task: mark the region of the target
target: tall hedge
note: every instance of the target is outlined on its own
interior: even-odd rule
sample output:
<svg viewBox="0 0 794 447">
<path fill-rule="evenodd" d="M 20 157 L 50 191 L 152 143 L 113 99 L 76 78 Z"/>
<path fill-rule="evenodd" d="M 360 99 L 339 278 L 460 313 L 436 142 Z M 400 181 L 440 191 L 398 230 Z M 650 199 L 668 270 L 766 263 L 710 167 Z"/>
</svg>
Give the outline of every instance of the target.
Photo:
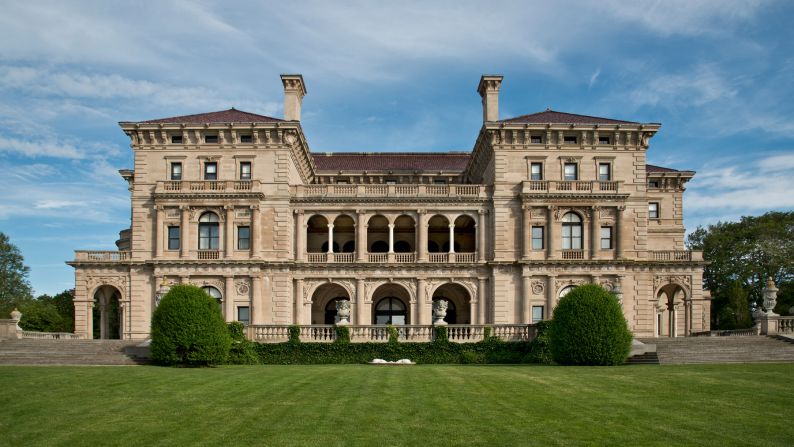
<svg viewBox="0 0 794 447">
<path fill-rule="evenodd" d="M 216 300 L 197 287 L 190 285 L 176 285 L 162 298 L 152 317 L 150 355 L 154 362 L 165 365 L 181 364 L 198 366 L 223 364 L 227 361 L 231 344 L 231 338 Z"/>
<path fill-rule="evenodd" d="M 577 287 L 562 298 L 555 309 L 552 323 L 549 332 L 549 343 L 552 356 L 555 362 L 566 365 L 614 365 L 623 363 L 630 352 L 632 337 L 620 305 L 616 297 L 597 285 L 591 284 Z"/>
</svg>

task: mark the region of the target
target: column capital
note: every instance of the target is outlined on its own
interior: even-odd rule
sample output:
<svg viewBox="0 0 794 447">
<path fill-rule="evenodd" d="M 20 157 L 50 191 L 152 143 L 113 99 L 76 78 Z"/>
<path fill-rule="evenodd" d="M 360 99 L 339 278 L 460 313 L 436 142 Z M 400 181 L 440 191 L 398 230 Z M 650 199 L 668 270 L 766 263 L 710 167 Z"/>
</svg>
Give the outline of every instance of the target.
<svg viewBox="0 0 794 447">
<path fill-rule="evenodd" d="M 304 214 L 305 211 L 302 209 L 293 209 L 293 213 L 299 215 Z M 258 205 L 252 205 L 252 210 L 254 206 L 258 207 Z"/>
<path fill-rule="evenodd" d="M 180 205 L 179 208 L 181 210 L 184 212 L 185 211 L 190 211 L 191 207 L 188 205 Z"/>
<path fill-rule="evenodd" d="M 258 204 L 251 204 L 253 205 L 249 205 L 249 209 L 254 210 L 258 210 L 260 209 L 260 205 Z"/>
</svg>

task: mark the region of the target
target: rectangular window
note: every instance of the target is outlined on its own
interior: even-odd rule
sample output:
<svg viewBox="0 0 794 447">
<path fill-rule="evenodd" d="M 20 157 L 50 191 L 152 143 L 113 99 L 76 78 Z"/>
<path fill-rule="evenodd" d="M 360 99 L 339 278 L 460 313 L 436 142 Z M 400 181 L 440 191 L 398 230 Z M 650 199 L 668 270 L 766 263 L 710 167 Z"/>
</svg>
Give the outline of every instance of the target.
<svg viewBox="0 0 794 447">
<path fill-rule="evenodd" d="M 205 143 L 216 144 L 218 143 L 218 135 L 205 135 Z"/>
<path fill-rule="evenodd" d="M 660 218 L 659 211 L 659 203 L 657 202 L 650 202 L 649 205 L 649 218 L 652 219 L 658 219 Z"/>
<path fill-rule="evenodd" d="M 245 134 L 240 136 L 240 143 L 252 143 L 252 135 L 248 134 Z"/>
<path fill-rule="evenodd" d="M 251 162 L 240 162 L 240 180 L 251 180 Z"/>
<path fill-rule="evenodd" d="M 434 179 L 432 184 L 445 185 L 447 184 L 447 180 L 445 179 Z"/>
<path fill-rule="evenodd" d="M 651 188 L 659 188 L 659 182 L 657 181 L 649 181 L 648 183 L 648 187 Z"/>
<path fill-rule="evenodd" d="M 389 185 L 393 185 L 397 184 L 397 180 L 392 178 L 387 178 L 385 181 L 386 184 Z M 435 181 L 434 182 L 435 184 Z"/>
<path fill-rule="evenodd" d="M 183 143 L 183 139 L 181 135 L 180 136 L 174 135 L 175 136 L 171 136 L 171 143 L 174 144 L 181 144 Z"/>
<path fill-rule="evenodd" d="M 237 248 L 240 250 L 246 250 L 250 249 L 250 226 L 238 226 L 238 241 Z"/>
<path fill-rule="evenodd" d="M 532 322 L 533 324 L 539 322 L 543 320 L 544 308 L 544 306 L 532 306 Z"/>
<path fill-rule="evenodd" d="M 247 306 L 239 306 L 237 309 L 237 321 L 247 325 L 250 321 L 250 308 Z"/>
<path fill-rule="evenodd" d="M 204 166 L 204 180 L 217 180 L 217 162 L 206 162 Z"/>
<path fill-rule="evenodd" d="M 611 140 L 609 136 L 599 136 L 599 144 L 603 145 L 607 145 L 611 144 Z"/>
<path fill-rule="evenodd" d="M 577 143 L 578 140 L 576 136 L 564 136 L 563 139 L 564 144 L 577 144 Z"/>
<path fill-rule="evenodd" d="M 599 163 L 598 167 L 599 173 L 599 181 L 610 181 L 611 179 L 611 165 L 608 163 Z"/>
<path fill-rule="evenodd" d="M 181 181 L 182 179 L 182 163 L 180 162 L 172 162 L 171 165 L 170 179 L 173 181 Z"/>
<path fill-rule="evenodd" d="M 531 230 L 532 248 L 534 250 L 544 250 L 544 226 L 532 226 Z"/>
<path fill-rule="evenodd" d="M 542 138 L 543 137 L 534 135 L 532 136 L 531 137 L 531 143 L 534 144 L 541 144 L 542 142 Z"/>
<path fill-rule="evenodd" d="M 564 163 L 564 181 L 574 181 L 578 180 L 578 167 L 576 163 Z"/>
<path fill-rule="evenodd" d="M 608 226 L 604 226 L 606 227 L 601 227 L 600 233 L 601 243 L 601 249 L 613 249 L 612 242 L 612 227 Z"/>
<path fill-rule="evenodd" d="M 530 179 L 533 180 L 543 180 L 542 169 L 542 163 L 536 162 L 532 162 L 530 166 Z"/>
<path fill-rule="evenodd" d="M 167 241 L 168 250 L 180 250 L 180 226 L 168 226 L 168 243 Z"/>
</svg>

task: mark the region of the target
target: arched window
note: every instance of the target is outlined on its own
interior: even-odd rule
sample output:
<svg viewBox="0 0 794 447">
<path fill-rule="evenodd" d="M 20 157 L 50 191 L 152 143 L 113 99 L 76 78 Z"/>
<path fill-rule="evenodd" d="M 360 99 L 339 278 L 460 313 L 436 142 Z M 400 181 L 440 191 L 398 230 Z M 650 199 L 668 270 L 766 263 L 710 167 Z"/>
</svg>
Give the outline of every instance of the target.
<svg viewBox="0 0 794 447">
<path fill-rule="evenodd" d="M 447 311 L 445 316 L 444 321 L 449 324 L 457 324 L 457 313 L 455 305 L 453 301 L 445 297 L 444 296 L 433 298 L 433 301 L 443 300 L 447 302 Z"/>
<path fill-rule="evenodd" d="M 566 213 L 562 219 L 562 249 L 582 249 L 582 222 L 580 217 L 574 213 Z"/>
<path fill-rule="evenodd" d="M 400 299 L 393 297 L 387 297 L 378 302 L 375 309 L 375 324 L 405 325 L 407 321 L 407 314 L 405 305 Z"/>
<path fill-rule="evenodd" d="M 384 253 L 388 252 L 389 246 L 387 242 L 383 241 L 376 241 L 371 245 L 370 249 L 370 253 Z"/>
<path fill-rule="evenodd" d="M 573 290 L 576 286 L 570 285 L 560 290 L 559 294 L 559 298 L 561 298 L 565 296 Z"/>
<path fill-rule="evenodd" d="M 202 214 L 199 220 L 199 250 L 219 250 L 219 220 L 217 215 L 211 212 L 207 212 Z"/>
<path fill-rule="evenodd" d="M 212 286 L 206 286 L 202 287 L 202 289 L 205 293 L 216 300 L 219 306 L 221 305 L 222 300 L 222 296 L 220 291 L 216 288 Z"/>
<path fill-rule="evenodd" d="M 336 322 L 337 310 L 336 306 L 337 302 L 342 301 L 346 301 L 349 299 L 345 297 L 338 297 L 329 301 L 325 308 L 324 324 L 335 324 Z"/>
</svg>

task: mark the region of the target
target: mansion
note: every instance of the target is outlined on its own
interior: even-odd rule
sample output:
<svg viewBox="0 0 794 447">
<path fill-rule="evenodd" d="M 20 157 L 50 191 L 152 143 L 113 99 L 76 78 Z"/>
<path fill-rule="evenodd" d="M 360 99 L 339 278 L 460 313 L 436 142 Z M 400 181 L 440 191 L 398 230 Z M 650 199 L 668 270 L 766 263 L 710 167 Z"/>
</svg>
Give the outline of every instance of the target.
<svg viewBox="0 0 794 447">
<path fill-rule="evenodd" d="M 499 93 L 503 76 L 482 75 L 477 90 L 482 99 L 483 123 L 471 152 L 373 153 L 312 153 L 300 123 L 302 99 L 307 92 L 302 75 L 281 75 L 284 91 L 284 119 L 231 110 L 135 122 L 120 122 L 134 153 L 134 169 L 120 171 L 131 192 L 131 227 L 120 232 L 117 251 L 78 251 L 68 264 L 75 268 L 75 333 L 84 338 L 144 339 L 149 336 L 151 317 L 162 295 L 172 284 L 191 283 L 217 299 L 226 320 L 247 323 L 249 337 L 262 341 L 294 324 L 321 329 L 338 321 L 337 303 L 349 304 L 351 328 L 365 328 L 388 324 L 426 328 L 433 324 L 433 301 L 447 301 L 446 322 L 452 327 L 524 327 L 551 317 L 557 300 L 577 284 L 598 283 L 618 296 L 630 328 L 637 337 L 683 336 L 709 329 L 709 297 L 702 292 L 703 253 L 684 250 L 683 200 L 685 185 L 695 173 L 646 164 L 646 151 L 660 125 L 564 113 L 551 110 L 505 119 L 499 117 Z"/>
</svg>

